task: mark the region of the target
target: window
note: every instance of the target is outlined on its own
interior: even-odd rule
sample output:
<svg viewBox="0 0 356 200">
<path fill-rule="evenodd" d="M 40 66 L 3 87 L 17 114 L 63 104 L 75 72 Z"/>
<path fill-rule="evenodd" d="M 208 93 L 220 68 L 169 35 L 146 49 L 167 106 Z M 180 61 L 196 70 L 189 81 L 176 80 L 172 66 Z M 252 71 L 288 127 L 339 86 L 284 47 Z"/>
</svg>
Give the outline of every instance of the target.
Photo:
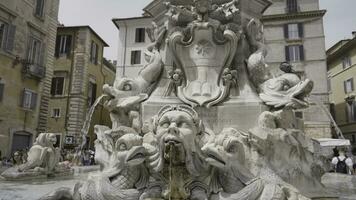
<svg viewBox="0 0 356 200">
<path fill-rule="evenodd" d="M 16 26 L 0 21 L 0 48 L 8 52 L 12 52 L 14 45 L 15 36 L 16 30 Z"/>
<path fill-rule="evenodd" d="M 5 84 L 1 82 L 0 82 L 0 103 L 3 99 L 4 94 Z"/>
<path fill-rule="evenodd" d="M 52 117 L 55 118 L 60 118 L 60 109 L 59 108 L 55 108 L 54 110 L 53 108 Z"/>
<path fill-rule="evenodd" d="M 351 58 L 348 56 L 347 56 L 343 58 L 342 61 L 343 69 L 345 69 L 349 67 L 351 67 L 352 63 L 351 62 Z"/>
<path fill-rule="evenodd" d="M 287 0 L 287 10 L 286 8 L 287 13 L 294 13 L 299 11 L 299 8 L 297 0 Z"/>
<path fill-rule="evenodd" d="M 131 51 L 131 64 L 133 65 L 137 64 L 141 64 L 141 51 Z"/>
<path fill-rule="evenodd" d="M 45 1 L 43 0 L 36 0 L 35 15 L 35 16 L 39 17 L 43 17 L 44 13 L 44 5 Z"/>
<path fill-rule="evenodd" d="M 347 101 L 346 104 L 346 112 L 347 122 L 356 122 L 356 103 L 353 99 L 352 101 Z"/>
<path fill-rule="evenodd" d="M 89 80 L 88 95 L 88 105 L 92 106 L 94 103 L 96 99 L 96 93 L 97 87 L 96 83 L 94 83 L 90 81 Z"/>
<path fill-rule="evenodd" d="M 354 87 L 353 78 L 349 79 L 345 81 L 344 82 L 344 90 L 346 94 L 347 94 L 354 91 Z"/>
<path fill-rule="evenodd" d="M 354 135 L 352 135 L 352 143 L 355 144 L 356 142 L 356 136 Z"/>
<path fill-rule="evenodd" d="M 71 51 L 72 40 L 72 36 L 70 35 L 59 35 L 57 36 L 56 45 L 55 56 L 58 57 L 69 56 Z"/>
<path fill-rule="evenodd" d="M 51 91 L 51 95 L 63 95 L 64 91 L 64 82 L 65 78 L 63 77 L 54 77 L 52 78 Z"/>
<path fill-rule="evenodd" d="M 135 42 L 137 43 L 141 43 L 145 42 L 145 28 L 136 28 L 135 38 Z"/>
<path fill-rule="evenodd" d="M 93 40 L 91 44 L 91 48 L 90 61 L 94 64 L 98 64 L 98 46 Z"/>
<path fill-rule="evenodd" d="M 27 60 L 30 64 L 34 64 L 41 65 L 43 64 L 44 48 L 42 46 L 42 42 L 39 40 L 33 37 L 30 37 L 28 49 L 28 60 Z"/>
<path fill-rule="evenodd" d="M 300 24 L 286 24 L 284 27 L 284 34 L 286 39 L 300 39 L 304 37 L 304 33 L 303 24 L 299 23 Z"/>
<path fill-rule="evenodd" d="M 296 112 L 295 113 L 295 117 L 299 119 L 303 119 L 303 112 L 298 111 Z"/>
<path fill-rule="evenodd" d="M 304 60 L 304 49 L 303 45 L 293 45 L 289 46 L 286 46 L 285 50 L 286 52 L 286 61 L 291 62 L 305 61 Z"/>
<path fill-rule="evenodd" d="M 37 100 L 37 94 L 27 89 L 24 89 L 22 97 L 22 107 L 26 109 L 29 109 L 34 110 L 36 108 Z"/>
</svg>

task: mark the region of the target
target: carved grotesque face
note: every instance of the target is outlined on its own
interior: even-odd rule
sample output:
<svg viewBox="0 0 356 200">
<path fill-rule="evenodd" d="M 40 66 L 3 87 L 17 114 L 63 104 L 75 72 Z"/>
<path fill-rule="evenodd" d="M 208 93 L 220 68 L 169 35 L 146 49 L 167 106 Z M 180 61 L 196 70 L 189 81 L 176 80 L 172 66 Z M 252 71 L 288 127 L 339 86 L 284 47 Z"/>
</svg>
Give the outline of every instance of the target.
<svg viewBox="0 0 356 200">
<path fill-rule="evenodd" d="M 212 4 L 211 0 L 196 0 L 194 1 L 195 7 L 198 13 L 204 14 L 208 12 L 212 5 L 210 4 Z"/>
<path fill-rule="evenodd" d="M 113 162 L 118 164 L 118 167 L 122 166 L 123 164 L 127 166 L 135 166 L 140 164 L 144 162 L 145 160 L 145 154 L 146 154 L 145 150 L 142 146 L 142 137 L 139 136 L 135 134 L 130 133 L 125 135 L 124 135 L 120 138 L 117 141 L 115 145 L 115 152 L 113 157 L 114 161 Z"/>
<path fill-rule="evenodd" d="M 175 156 L 173 160 L 177 163 L 185 163 L 185 156 L 186 152 L 195 151 L 195 140 L 198 133 L 198 129 L 191 115 L 185 112 L 181 111 L 171 111 L 162 115 L 162 116 L 158 121 L 156 132 L 158 140 L 163 148 L 166 159 L 167 159 L 167 156 L 171 150 L 171 148 L 174 148 L 174 154 Z"/>
</svg>

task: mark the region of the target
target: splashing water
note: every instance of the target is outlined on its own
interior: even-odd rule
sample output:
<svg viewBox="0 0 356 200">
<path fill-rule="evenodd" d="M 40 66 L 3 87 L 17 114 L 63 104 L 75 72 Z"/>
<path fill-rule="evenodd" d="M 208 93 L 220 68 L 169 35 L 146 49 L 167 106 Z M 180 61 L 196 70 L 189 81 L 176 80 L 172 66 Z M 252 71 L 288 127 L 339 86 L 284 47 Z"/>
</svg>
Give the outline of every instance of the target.
<svg viewBox="0 0 356 200">
<path fill-rule="evenodd" d="M 98 97 L 94 103 L 90 108 L 86 115 L 86 118 L 84 122 L 83 126 L 81 130 L 82 140 L 82 142 L 79 149 L 78 148 L 77 154 L 80 158 L 81 155 L 83 155 L 83 150 L 87 142 L 87 137 L 89 130 L 93 114 L 94 114 L 95 109 L 104 97 L 108 96 L 104 94 L 102 94 L 102 95 Z"/>
<path fill-rule="evenodd" d="M 317 106 L 321 108 L 331 121 L 338 137 L 338 139 L 345 139 L 341 130 L 337 124 L 335 120 L 330 112 L 323 104 L 320 100 L 314 99 L 311 101 L 317 105 Z"/>
</svg>

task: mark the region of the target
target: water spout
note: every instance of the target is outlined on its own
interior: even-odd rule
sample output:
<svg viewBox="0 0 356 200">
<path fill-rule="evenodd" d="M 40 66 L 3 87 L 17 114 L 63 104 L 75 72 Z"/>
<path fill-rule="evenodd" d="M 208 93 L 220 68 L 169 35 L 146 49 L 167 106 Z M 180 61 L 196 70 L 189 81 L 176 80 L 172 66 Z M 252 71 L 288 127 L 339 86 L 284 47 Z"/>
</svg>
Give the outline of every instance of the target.
<svg viewBox="0 0 356 200">
<path fill-rule="evenodd" d="M 90 108 L 86 115 L 86 118 L 84 122 L 83 126 L 81 130 L 82 142 L 79 149 L 78 148 L 77 153 L 78 157 L 82 156 L 83 154 L 83 150 L 87 142 L 87 137 L 89 130 L 93 114 L 94 114 L 95 109 L 99 104 L 103 98 L 107 96 L 106 94 L 102 94 L 102 95 L 98 97 L 94 103 Z"/>
</svg>

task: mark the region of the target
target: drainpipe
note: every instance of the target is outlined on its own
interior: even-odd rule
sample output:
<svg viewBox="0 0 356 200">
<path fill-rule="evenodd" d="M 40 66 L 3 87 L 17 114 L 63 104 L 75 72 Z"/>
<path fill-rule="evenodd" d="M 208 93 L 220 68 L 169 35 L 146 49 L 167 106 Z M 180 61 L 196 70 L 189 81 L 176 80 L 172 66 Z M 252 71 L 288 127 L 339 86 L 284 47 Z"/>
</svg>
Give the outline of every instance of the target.
<svg viewBox="0 0 356 200">
<path fill-rule="evenodd" d="M 127 29 L 127 25 L 126 21 L 124 21 L 125 31 L 124 47 L 124 56 L 123 60 L 124 58 L 123 62 L 124 60 L 123 67 L 123 77 L 125 77 L 126 71 L 126 61 L 127 45 L 127 34 L 128 30 Z"/>
</svg>

